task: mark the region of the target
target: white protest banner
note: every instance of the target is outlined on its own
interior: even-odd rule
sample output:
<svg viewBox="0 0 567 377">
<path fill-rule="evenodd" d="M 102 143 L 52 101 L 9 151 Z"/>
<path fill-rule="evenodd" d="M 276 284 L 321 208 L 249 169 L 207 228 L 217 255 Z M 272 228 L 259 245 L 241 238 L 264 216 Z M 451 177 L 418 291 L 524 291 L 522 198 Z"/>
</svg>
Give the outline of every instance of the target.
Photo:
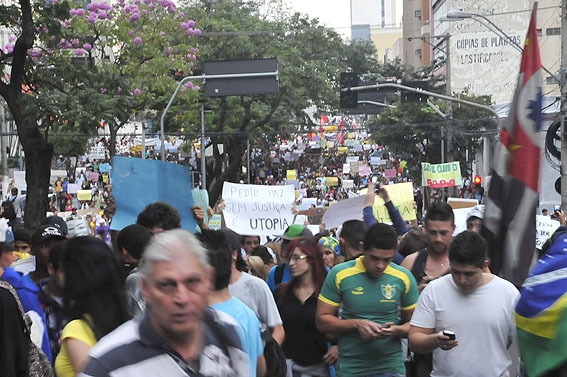
<svg viewBox="0 0 567 377">
<path fill-rule="evenodd" d="M 17 189 L 18 187 L 19 193 L 26 192 L 27 190 L 27 183 L 25 177 L 26 172 L 24 171 L 14 171 L 14 184 Z"/>
<path fill-rule="evenodd" d="M 346 163 L 357 162 L 359 159 L 359 157 L 357 156 L 347 156 L 346 159 Z"/>
<path fill-rule="evenodd" d="M 381 160 L 380 157 L 378 157 L 372 156 L 370 159 L 370 164 L 376 166 L 376 165 L 380 165 Z"/>
<path fill-rule="evenodd" d="M 99 160 L 103 160 L 106 158 L 105 149 L 104 147 L 100 146 L 93 146 L 95 147 L 91 147 L 89 153 L 89 157 L 90 159 Z"/>
<path fill-rule="evenodd" d="M 353 150 L 356 152 L 361 152 L 362 150 L 362 145 L 358 144 L 353 146 Z"/>
<path fill-rule="evenodd" d="M 303 198 L 301 202 L 298 206 L 298 209 L 301 210 L 307 210 L 313 206 L 317 206 L 317 198 Z"/>
<path fill-rule="evenodd" d="M 466 221 L 469 215 L 469 212 L 475 207 L 462 207 L 460 208 L 454 209 L 453 208 L 455 229 L 453 233 L 453 237 L 466 230 L 467 230 L 467 228 Z"/>
<path fill-rule="evenodd" d="M 559 221 L 553 220 L 546 216 L 536 215 L 536 248 L 541 249 L 549 237 L 560 225 Z"/>
<path fill-rule="evenodd" d="M 371 149 L 371 145 L 368 144 L 364 144 L 363 147 L 364 150 L 366 151 Z"/>
<path fill-rule="evenodd" d="M 344 164 L 343 165 L 343 173 L 345 174 L 349 174 L 350 172 L 350 163 L 346 163 Z"/>
<path fill-rule="evenodd" d="M 294 215 L 291 211 L 295 197 L 295 193 L 293 185 L 278 186 L 272 186 L 237 184 L 225 182 L 223 186 L 223 192 L 222 196 L 225 201 L 226 207 L 224 211 L 224 218 L 227 227 L 240 234 L 251 235 L 262 235 L 269 236 L 282 234 L 289 225 L 292 224 Z"/>
<path fill-rule="evenodd" d="M 70 194 L 77 194 L 81 186 L 79 183 L 69 183 L 67 186 L 67 192 Z"/>
<path fill-rule="evenodd" d="M 352 180 L 342 180 L 341 183 L 343 188 L 353 188 L 354 186 L 354 181 Z"/>
<path fill-rule="evenodd" d="M 325 224 L 326 229 L 330 229 L 342 225 L 345 221 L 352 220 L 362 220 L 363 216 L 363 211 L 365 196 L 361 195 L 350 199 L 341 200 L 330 206 L 328 208 L 323 216 L 321 222 Z"/>
</svg>

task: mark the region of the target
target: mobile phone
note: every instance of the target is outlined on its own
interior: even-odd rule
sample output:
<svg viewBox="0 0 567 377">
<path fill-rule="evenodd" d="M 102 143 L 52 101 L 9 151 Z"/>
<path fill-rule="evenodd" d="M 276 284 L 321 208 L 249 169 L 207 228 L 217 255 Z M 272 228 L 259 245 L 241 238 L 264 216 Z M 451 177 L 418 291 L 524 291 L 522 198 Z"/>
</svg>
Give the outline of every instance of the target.
<svg viewBox="0 0 567 377">
<path fill-rule="evenodd" d="M 456 338 L 456 336 L 454 332 L 449 330 L 444 330 L 443 333 L 443 335 L 448 336 L 450 340 L 455 340 Z"/>
<path fill-rule="evenodd" d="M 560 212 L 561 210 L 561 206 L 559 205 L 555 205 L 554 207 L 554 211 L 556 212 Z"/>
</svg>

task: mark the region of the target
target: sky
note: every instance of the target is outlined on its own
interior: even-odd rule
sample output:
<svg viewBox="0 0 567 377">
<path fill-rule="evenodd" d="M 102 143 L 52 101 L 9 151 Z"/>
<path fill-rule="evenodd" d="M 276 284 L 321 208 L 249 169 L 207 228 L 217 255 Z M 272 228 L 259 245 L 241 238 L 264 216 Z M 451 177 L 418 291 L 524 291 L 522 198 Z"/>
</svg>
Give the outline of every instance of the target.
<svg viewBox="0 0 567 377">
<path fill-rule="evenodd" d="M 333 28 L 344 36 L 350 36 L 350 0 L 284 0 L 292 9 L 299 12 L 308 14 L 312 18 L 319 18 L 322 24 L 324 24 L 329 27 Z"/>
</svg>

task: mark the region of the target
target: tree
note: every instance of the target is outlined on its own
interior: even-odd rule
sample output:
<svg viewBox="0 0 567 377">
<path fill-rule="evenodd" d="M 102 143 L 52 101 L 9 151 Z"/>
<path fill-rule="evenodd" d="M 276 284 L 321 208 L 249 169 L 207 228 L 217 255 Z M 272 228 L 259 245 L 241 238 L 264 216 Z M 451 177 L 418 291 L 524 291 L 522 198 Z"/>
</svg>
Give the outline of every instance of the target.
<svg viewBox="0 0 567 377">
<path fill-rule="evenodd" d="M 190 74 L 197 58 L 198 50 L 191 46 L 192 36 L 200 36 L 200 30 L 194 27 L 196 23 L 178 11 L 171 0 L 145 0 L 126 5 L 124 1 L 112 6 L 105 3 L 90 3 L 83 9 L 84 4 L 56 0 L 40 1 L 20 0 L 18 5 L 0 6 L 0 25 L 8 28 L 15 34 L 15 43 L 10 42 L 0 53 L 0 70 L 9 72 L 7 80 L 0 82 L 0 94 L 5 100 L 16 124 L 26 158 L 26 176 L 29 198 L 26 204 L 26 224 L 33 227 L 39 223 L 47 211 L 47 193 L 53 147 L 48 141 L 48 130 L 71 130 L 93 135 L 100 121 L 104 120 L 110 129 L 110 153 L 114 154 L 115 140 L 118 130 L 138 111 L 148 109 L 163 109 L 180 75 Z M 194 101 L 198 87 L 186 86 L 179 98 L 186 103 Z M 36 18 L 36 27 L 32 16 Z"/>
<path fill-rule="evenodd" d="M 266 131 L 295 131 L 301 128 L 311 129 L 315 125 L 304 109 L 315 106 L 318 113 L 338 110 L 339 72 L 356 69 L 363 73 L 372 71 L 373 57 L 376 51 L 371 44 L 346 44 L 336 32 L 301 14 L 288 14 L 282 11 L 267 15 L 263 12 L 282 8 L 282 3 L 273 1 L 268 7 L 264 1 L 203 0 L 190 3 L 191 7 L 188 11 L 198 22 L 199 27 L 203 30 L 203 38 L 198 41 L 202 61 L 215 60 L 250 59 L 273 57 L 278 58 L 279 93 L 260 96 L 249 96 L 201 99 L 211 111 L 206 117 L 207 133 L 213 134 L 212 139 L 214 161 L 207 168 L 209 198 L 213 204 L 220 195 L 224 181 L 235 181 L 243 161 L 246 139 L 260 136 Z M 190 129 L 197 111 L 193 111 L 193 115 L 186 113 L 179 121 L 185 123 L 184 129 Z M 228 155 L 228 163 L 224 169 L 224 162 Z M 220 143 L 224 147 L 222 153 L 219 147 Z"/>
<path fill-rule="evenodd" d="M 398 97 L 394 103 L 397 108 L 389 108 L 385 110 L 376 118 L 370 120 L 366 125 L 371 129 L 375 142 L 386 146 L 387 150 L 397 155 L 402 159 L 408 161 L 409 175 L 416 181 L 421 181 L 421 162 L 441 163 L 441 141 L 447 139 L 446 150 L 448 159 L 461 162 L 461 169 L 464 173 L 468 170 L 465 156 L 468 150 L 469 155 L 473 157 L 478 147 L 480 138 L 495 130 L 496 126 L 489 113 L 484 110 L 464 105 L 452 104 L 452 119 L 446 120 L 442 117 L 425 102 L 401 102 Z M 383 76 L 398 78 L 404 81 L 424 81 L 433 86 L 437 79 L 432 75 L 440 62 L 435 62 L 431 65 L 417 70 L 397 64 L 391 64 L 383 66 Z M 477 96 L 461 93 L 459 97 L 466 100 L 490 106 L 491 100 L 489 96 Z M 447 113 L 447 101 L 430 98 L 431 102 L 443 112 Z M 430 90 L 444 93 L 445 90 L 443 86 L 437 86 Z"/>
</svg>

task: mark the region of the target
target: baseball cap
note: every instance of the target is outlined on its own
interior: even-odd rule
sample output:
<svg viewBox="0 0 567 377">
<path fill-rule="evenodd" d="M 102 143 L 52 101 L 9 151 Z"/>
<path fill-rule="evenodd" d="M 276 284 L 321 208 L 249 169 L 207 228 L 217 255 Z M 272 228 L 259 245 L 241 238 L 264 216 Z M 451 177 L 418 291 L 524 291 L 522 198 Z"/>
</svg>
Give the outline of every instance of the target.
<svg viewBox="0 0 567 377">
<path fill-rule="evenodd" d="M 301 237 L 311 236 L 313 235 L 311 231 L 306 227 L 300 224 L 293 224 L 288 226 L 288 227 L 285 231 L 280 237 L 284 240 L 286 240 L 290 241 L 296 238 Z"/>
<path fill-rule="evenodd" d="M 478 205 L 474 207 L 473 208 L 468 214 L 467 219 L 467 220 L 471 218 L 472 217 L 476 217 L 480 219 L 483 219 L 484 217 L 485 205 Z"/>
<path fill-rule="evenodd" d="M 66 237 L 59 226 L 56 224 L 44 224 L 39 226 L 37 230 L 34 233 L 32 237 L 32 244 L 38 244 L 50 238 L 55 237 L 61 239 L 65 239 Z"/>
<path fill-rule="evenodd" d="M 44 219 L 41 224 L 44 225 L 57 225 L 62 233 L 65 238 L 68 234 L 68 227 L 66 221 L 61 217 L 57 215 L 53 215 Z"/>
</svg>

